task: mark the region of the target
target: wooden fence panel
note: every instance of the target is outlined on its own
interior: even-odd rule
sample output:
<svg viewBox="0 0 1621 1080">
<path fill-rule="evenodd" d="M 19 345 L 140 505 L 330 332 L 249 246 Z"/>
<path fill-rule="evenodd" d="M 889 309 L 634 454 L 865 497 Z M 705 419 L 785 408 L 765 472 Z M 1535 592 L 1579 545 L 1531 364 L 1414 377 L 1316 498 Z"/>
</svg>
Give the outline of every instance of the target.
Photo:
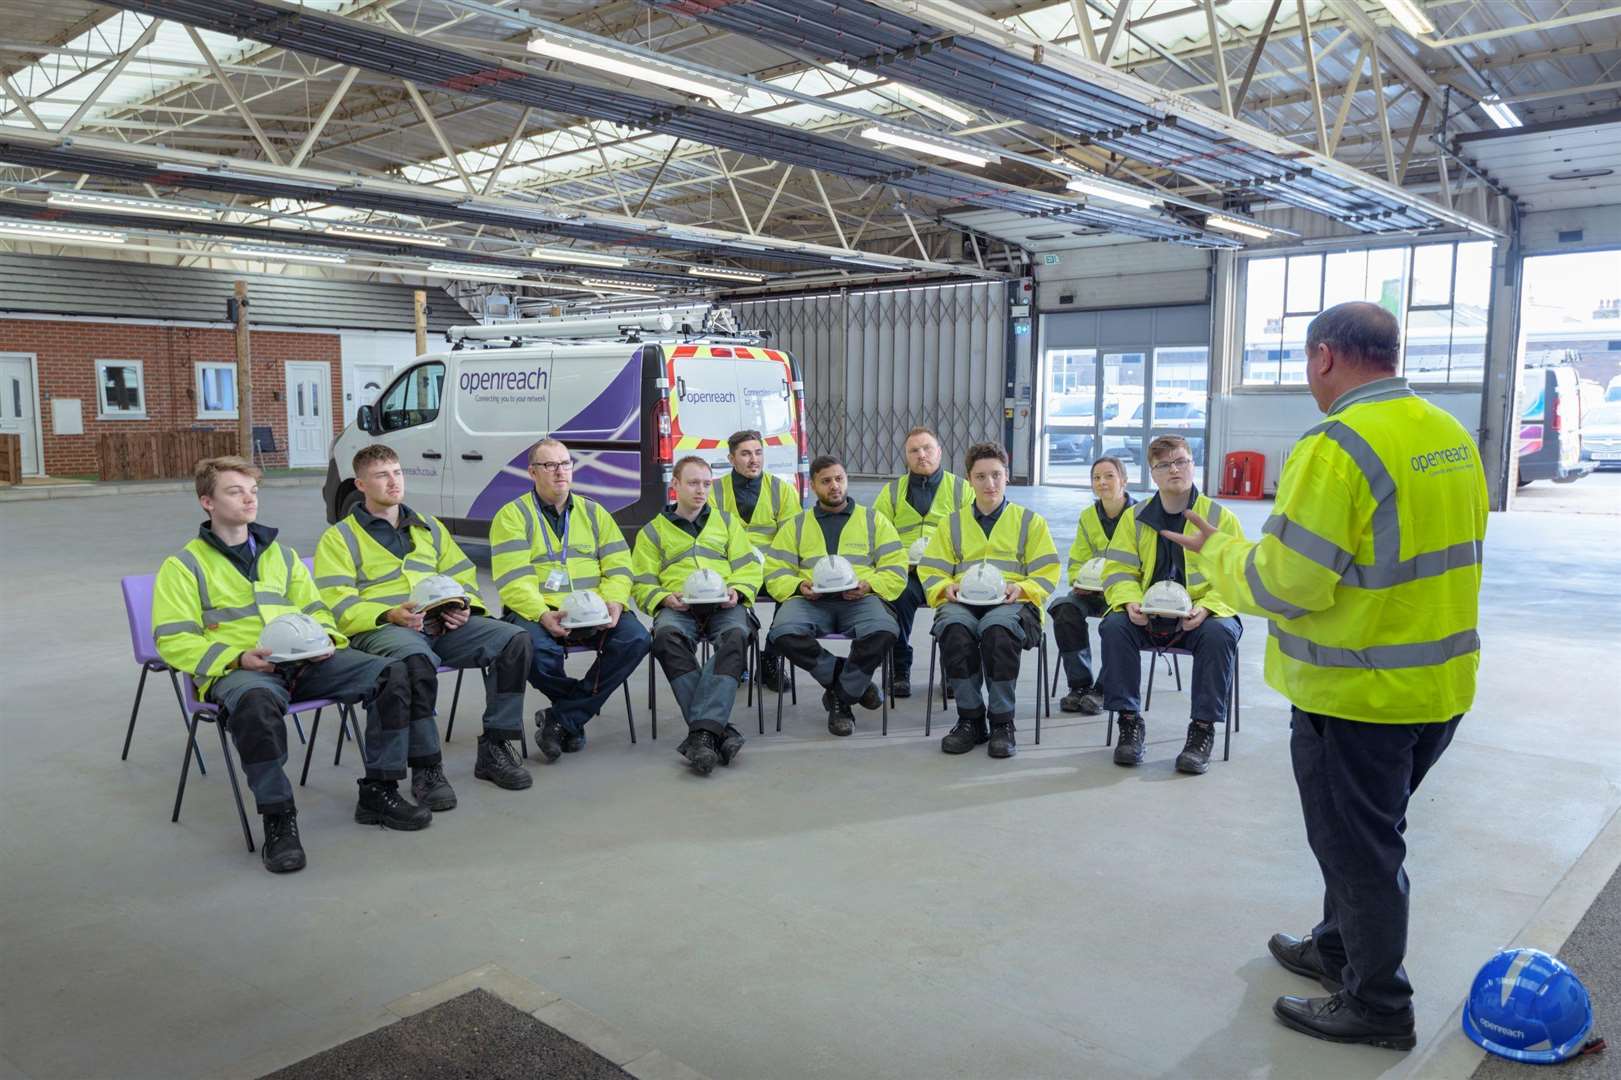
<svg viewBox="0 0 1621 1080">
<path fill-rule="evenodd" d="M 172 479 L 191 477 L 196 462 L 204 458 L 234 454 L 238 448 L 237 433 L 229 431 L 186 431 L 174 431 L 101 435 L 98 444 L 98 476 L 105 481 Z"/>
<path fill-rule="evenodd" d="M 21 435 L 16 434 L 0 434 L 0 481 L 15 484 L 20 483 L 22 479 Z"/>
</svg>

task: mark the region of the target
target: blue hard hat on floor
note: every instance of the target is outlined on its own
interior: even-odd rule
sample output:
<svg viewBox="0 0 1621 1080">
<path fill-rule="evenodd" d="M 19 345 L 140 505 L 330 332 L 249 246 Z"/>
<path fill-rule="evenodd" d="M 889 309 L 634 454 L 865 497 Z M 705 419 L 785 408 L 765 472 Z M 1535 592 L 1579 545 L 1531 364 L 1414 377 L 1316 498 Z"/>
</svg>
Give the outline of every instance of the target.
<svg viewBox="0 0 1621 1080">
<path fill-rule="evenodd" d="M 1543 951 L 1527 948 L 1499 950 L 1477 973 L 1463 1010 L 1462 1026 L 1466 1036 L 1489 1052 L 1516 1061 L 1535 1064 L 1553 1064 L 1579 1053 L 1593 1025 L 1593 1013 L 1588 993 L 1579 978 L 1563 962 Z"/>
</svg>

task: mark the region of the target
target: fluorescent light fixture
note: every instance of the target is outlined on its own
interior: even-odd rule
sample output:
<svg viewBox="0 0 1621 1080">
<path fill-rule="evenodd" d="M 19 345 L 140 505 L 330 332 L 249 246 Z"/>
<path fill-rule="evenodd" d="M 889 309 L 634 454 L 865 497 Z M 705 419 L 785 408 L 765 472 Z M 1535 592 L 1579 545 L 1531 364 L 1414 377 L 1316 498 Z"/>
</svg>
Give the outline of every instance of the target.
<svg viewBox="0 0 1621 1080">
<path fill-rule="evenodd" d="M 1125 187 L 1117 186 L 1086 178 L 1073 178 L 1066 183 L 1067 189 L 1095 198 L 1146 209 L 1155 207 L 1158 201 L 1144 194 Z"/>
<path fill-rule="evenodd" d="M 914 103 L 930 111 L 946 117 L 961 125 L 972 123 L 976 118 L 973 114 L 962 108 L 912 86 L 897 81 L 890 84 L 890 89 Z"/>
<path fill-rule="evenodd" d="M 657 293 L 658 286 L 642 283 L 614 279 L 592 278 L 581 278 L 580 285 L 597 290 L 612 291 Z"/>
<path fill-rule="evenodd" d="M 626 266 L 630 260 L 625 257 L 582 250 L 536 247 L 530 253 L 530 257 L 539 261 L 589 266 L 597 266 L 614 268 Z"/>
<path fill-rule="evenodd" d="M 1513 110 L 1495 94 L 1481 100 L 1481 106 L 1488 116 L 1499 129 L 1509 129 L 1521 127 L 1522 121 Z"/>
<path fill-rule="evenodd" d="M 39 241 L 114 245 L 126 243 L 126 234 L 122 232 L 50 223 L 9 220 L 0 220 L 0 235 L 12 236 Z"/>
<path fill-rule="evenodd" d="M 426 273 L 455 277 L 483 280 L 514 280 L 524 276 L 522 270 L 507 267 L 445 262 L 433 262 L 427 268 Z"/>
<path fill-rule="evenodd" d="M 988 151 L 979 152 L 955 145 L 935 141 L 922 136 L 875 126 L 863 130 L 860 136 L 871 141 L 897 146 L 979 167 L 984 167 L 994 161 L 1000 162 L 1000 156 Z"/>
<path fill-rule="evenodd" d="M 404 230 L 349 223 L 334 223 L 326 226 L 325 232 L 331 235 L 368 239 L 391 241 L 416 245 L 438 247 L 448 247 L 448 240 L 425 232 Z"/>
<path fill-rule="evenodd" d="M 537 55 L 602 71 L 723 103 L 735 102 L 742 94 L 729 87 L 697 78 L 673 68 L 652 63 L 638 55 L 625 53 L 618 57 L 569 44 L 537 33 L 528 41 L 527 50 Z"/>
<path fill-rule="evenodd" d="M 347 261 L 344 255 L 333 253 L 320 252 L 255 245 L 237 245 L 230 249 L 232 254 L 268 261 L 291 261 L 330 264 L 341 264 Z"/>
<path fill-rule="evenodd" d="M 193 220 L 211 220 L 214 216 L 213 210 L 167 203 L 157 200 L 75 191 L 60 191 L 51 193 L 47 200 L 50 205 L 108 212 Z"/>
<path fill-rule="evenodd" d="M 751 283 L 758 283 L 766 280 L 764 275 L 750 272 L 721 268 L 694 266 L 690 266 L 687 271 L 690 276 Z"/>
<path fill-rule="evenodd" d="M 1395 20 L 1400 25 L 1412 36 L 1431 35 L 1436 31 L 1433 23 L 1418 6 L 1415 0 L 1381 0 L 1382 4 Z"/>
<path fill-rule="evenodd" d="M 1262 227 L 1246 222 L 1216 214 L 1210 214 L 1205 221 L 1206 227 L 1229 232 L 1258 239 L 1266 239 L 1272 235 L 1271 231 Z"/>
</svg>

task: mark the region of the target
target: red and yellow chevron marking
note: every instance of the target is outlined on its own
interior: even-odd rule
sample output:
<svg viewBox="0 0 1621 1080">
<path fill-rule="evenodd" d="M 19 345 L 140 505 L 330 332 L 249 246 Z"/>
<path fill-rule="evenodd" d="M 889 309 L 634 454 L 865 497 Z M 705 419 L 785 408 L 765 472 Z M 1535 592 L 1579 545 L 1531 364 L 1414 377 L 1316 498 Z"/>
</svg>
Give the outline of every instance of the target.
<svg viewBox="0 0 1621 1080">
<path fill-rule="evenodd" d="M 694 357 L 705 357 L 763 359 L 779 362 L 785 361 L 785 355 L 778 350 L 737 346 L 687 345 L 676 346 L 670 354 L 671 359 Z"/>
<path fill-rule="evenodd" d="M 726 440 L 718 439 L 691 437 L 682 437 L 676 440 L 675 449 L 679 451 L 694 451 L 716 449 L 725 445 Z M 770 446 L 794 446 L 795 442 L 791 434 L 765 436 L 764 444 Z"/>
</svg>

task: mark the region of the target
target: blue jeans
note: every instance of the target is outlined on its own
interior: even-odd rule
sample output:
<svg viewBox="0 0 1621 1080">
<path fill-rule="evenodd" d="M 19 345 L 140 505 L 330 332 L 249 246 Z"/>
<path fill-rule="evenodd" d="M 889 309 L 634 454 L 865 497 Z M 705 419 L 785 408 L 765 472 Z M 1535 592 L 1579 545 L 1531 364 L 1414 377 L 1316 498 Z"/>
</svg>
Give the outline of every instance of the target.
<svg viewBox="0 0 1621 1080">
<path fill-rule="evenodd" d="M 345 647 L 324 660 L 285 665 L 275 672 L 235 670 L 212 683 L 206 699 L 220 706 L 259 813 L 272 814 L 294 810 L 293 788 L 283 769 L 287 761 L 286 708 L 291 701 L 327 698 L 347 704 L 364 702 L 367 718 L 362 754 L 367 778 L 398 781 L 406 776 L 407 756 L 439 759 L 437 731 L 418 733 L 409 726 L 409 696 L 403 663 Z"/>
<path fill-rule="evenodd" d="M 615 626 L 605 630 L 574 632 L 562 639 L 553 637 L 541 624 L 511 612 L 504 614 L 506 620 L 527 630 L 534 648 L 529 675 L 529 684 L 545 694 L 551 703 L 550 711 L 567 733 L 582 734 L 585 725 L 625 682 L 648 654 L 652 643 L 649 632 L 629 611 L 625 611 Z M 597 650 L 597 659 L 582 679 L 570 678 L 565 671 L 565 644 L 571 648 L 585 647 Z"/>
<path fill-rule="evenodd" d="M 1410 797 L 1451 742 L 1461 716 L 1446 722 L 1411 724 L 1366 723 L 1306 712 L 1292 709 L 1291 758 L 1299 792 L 1308 842 L 1319 864 L 1325 886 L 1322 921 L 1311 931 L 1326 972 L 1341 981 L 1351 1005 L 1360 1013 L 1381 1018 L 1412 1016 L 1412 990 L 1403 966 L 1408 931 L 1409 883 L 1404 869 L 1406 813 Z"/>
<path fill-rule="evenodd" d="M 662 608 L 655 614 L 652 636 L 652 653 L 663 670 L 691 731 L 705 730 L 724 737 L 748 654 L 748 646 L 758 627 L 749 609 L 741 603 L 731 608 L 715 608 L 705 611 L 702 620 L 693 612 Z M 700 637 L 708 637 L 714 646 L 710 656 L 701 668 L 696 660 Z"/>
<path fill-rule="evenodd" d="M 1191 719 L 1218 725 L 1226 722 L 1242 628 L 1237 618 L 1210 616 L 1192 632 L 1180 634 L 1171 644 L 1193 653 L 1191 700 Z M 1107 660 L 1100 677 L 1105 709 L 1115 712 L 1140 713 L 1141 650 L 1152 648 L 1153 640 L 1147 628 L 1132 623 L 1123 609 L 1107 615 L 1100 624 L 1100 635 Z"/>
<path fill-rule="evenodd" d="M 413 740 L 417 726 L 424 725 L 438 737 L 432 709 L 437 699 L 437 667 L 485 668 L 486 705 L 483 720 L 484 733 L 503 739 L 518 739 L 522 732 L 524 681 L 532 660 L 529 640 L 520 627 L 487 616 L 473 615 L 459 628 L 435 636 L 391 624 L 357 634 L 351 640 L 354 647 L 374 654 L 406 660 L 413 679 Z M 420 658 L 422 663 L 413 663 L 411 658 Z"/>
</svg>

